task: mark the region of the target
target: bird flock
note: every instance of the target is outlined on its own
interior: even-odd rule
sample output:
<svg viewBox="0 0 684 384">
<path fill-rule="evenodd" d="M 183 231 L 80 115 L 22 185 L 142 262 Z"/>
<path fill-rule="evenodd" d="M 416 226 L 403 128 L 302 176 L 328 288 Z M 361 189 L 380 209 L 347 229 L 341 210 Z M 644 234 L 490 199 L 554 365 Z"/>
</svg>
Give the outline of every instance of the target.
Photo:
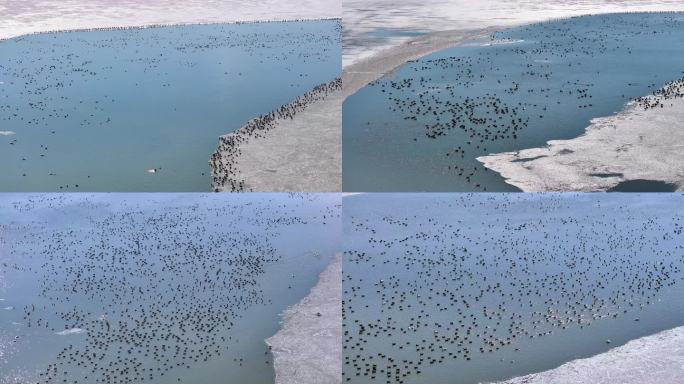
<svg viewBox="0 0 684 384">
<path fill-rule="evenodd" d="M 15 186 L 13 190 L 79 191 L 116 190 L 122 174 L 134 183 L 157 184 L 156 191 L 169 189 L 166 173 L 175 172 L 172 190 L 212 190 L 207 161 L 216 147 L 216 138 L 238 128 L 253 116 L 270 110 L 321 82 L 338 76 L 338 66 L 333 59 L 340 50 L 340 20 L 310 21 L 172 26 L 148 28 L 125 28 L 30 35 L 0 42 L 0 131 L 10 130 L 16 134 L 1 142 L 0 160 L 7 165 L 0 184 Z M 263 104 L 254 102 L 258 92 L 274 92 L 283 98 L 263 98 Z M 186 146 L 189 131 L 194 140 L 204 146 Z M 116 168 L 114 179 L 109 172 L 102 172 L 102 167 Z M 147 169 L 155 169 L 154 176 L 144 174 Z M 181 165 L 194 164 L 189 168 Z"/>
<path fill-rule="evenodd" d="M 216 192 L 223 188 L 232 192 L 246 192 L 249 188 L 241 178 L 237 169 L 237 159 L 241 154 L 240 146 L 247 142 L 252 138 L 264 137 L 271 130 L 278 126 L 279 121 L 288 119 L 292 120 L 299 113 L 304 111 L 311 104 L 326 98 L 332 93 L 340 91 L 342 87 L 342 81 L 340 77 L 328 83 L 320 84 L 291 102 L 280 107 L 275 110 L 251 120 L 244 126 L 232 133 L 220 137 L 217 151 L 213 153 L 209 161 L 212 171 L 212 189 Z"/>
<path fill-rule="evenodd" d="M 644 110 L 659 108 L 662 109 L 667 106 L 671 107 L 675 106 L 671 99 L 678 99 L 684 97 L 684 77 L 668 83 L 665 87 L 664 87 L 655 91 L 649 96 L 641 97 L 635 100 L 636 105 Z M 668 101 L 670 102 L 668 106 Z"/>
<path fill-rule="evenodd" d="M 382 190 L 383 182 L 390 177 L 413 180 L 417 184 L 409 190 L 500 191 L 505 184 L 475 159 L 480 156 L 544 145 L 549 140 L 580 136 L 592 118 L 613 114 L 631 100 L 646 106 L 645 99 L 656 100 L 650 107 L 661 107 L 656 99 L 642 97 L 681 77 L 683 70 L 675 62 L 684 57 L 680 44 L 684 22 L 678 13 L 656 13 L 652 14 L 618 14 L 578 17 L 540 23 L 495 33 L 489 42 L 448 49 L 408 63 L 399 70 L 371 83 L 364 92 L 355 95 L 359 100 L 351 105 L 377 105 L 356 111 L 346 107 L 345 116 L 361 115 L 345 120 L 345 128 L 356 141 L 347 141 L 345 145 L 364 145 L 375 150 L 362 152 L 364 169 L 354 169 L 347 172 L 367 172 L 377 163 L 377 176 L 364 178 L 378 184 L 356 187 L 352 190 Z M 681 79 L 671 84 L 665 92 L 681 95 Z M 397 171 L 386 172 L 392 166 L 384 162 L 397 163 Z M 353 150 L 348 156 L 358 156 Z"/>
<path fill-rule="evenodd" d="M 660 318 L 682 325 L 684 309 L 679 303 L 684 275 L 684 214 L 681 194 L 651 197 L 634 195 L 510 194 L 457 194 L 422 196 L 408 195 L 368 195 L 345 201 L 345 260 L 343 286 L 343 319 L 344 383 L 466 383 L 489 382 L 558 366 L 570 359 L 610 346 L 611 340 L 605 336 L 609 328 L 621 328 L 633 338 L 672 324 Z M 648 315 L 651 322 L 640 328 Z"/>
<path fill-rule="evenodd" d="M 309 288 L 302 285 L 302 281 L 314 280 L 337 249 L 321 248 L 328 232 L 334 233 L 339 219 L 339 198 L 328 196 L 290 194 L 231 197 L 239 195 L 153 195 L 108 197 L 80 195 L 8 197 L 2 199 L 2 250 L 0 304 L 7 307 L 0 329 L 0 335 L 10 335 L 12 347 L 0 363 L 0 383 L 15 383 L 13 377 L 19 377 L 21 383 L 92 383 L 193 382 L 198 372 L 213 366 L 221 372 L 216 382 L 227 376 L 259 381 L 272 377 L 272 359 L 264 340 L 279 319 L 277 314 L 291 304 L 290 291 L 305 295 Z M 308 260 L 294 257 L 309 252 L 322 253 L 320 265 L 292 265 Z M 307 237 L 306 243 L 283 238 L 293 233 Z M 270 323 L 259 340 L 259 323 Z M 32 351 L 36 345 L 42 345 L 43 354 Z"/>
</svg>

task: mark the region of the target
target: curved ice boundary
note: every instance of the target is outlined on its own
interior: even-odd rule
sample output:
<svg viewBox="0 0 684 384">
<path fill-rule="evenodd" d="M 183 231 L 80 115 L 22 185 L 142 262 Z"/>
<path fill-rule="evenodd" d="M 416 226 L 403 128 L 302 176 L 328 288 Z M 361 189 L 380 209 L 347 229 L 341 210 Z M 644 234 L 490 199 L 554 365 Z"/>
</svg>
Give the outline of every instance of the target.
<svg viewBox="0 0 684 384">
<path fill-rule="evenodd" d="M 212 190 L 216 192 L 241 192 L 245 191 L 262 192 L 336 192 L 341 190 L 341 100 L 342 80 L 338 78 L 330 82 L 319 85 L 293 101 L 275 110 L 251 120 L 241 128 L 219 138 L 218 148 L 209 161 L 212 171 Z"/>
<path fill-rule="evenodd" d="M 622 112 L 612 116 L 593 119 L 583 135 L 574 139 L 549 141 L 546 147 L 487 155 L 477 158 L 486 167 L 500 173 L 507 183 L 515 186 L 526 192 L 573 191 L 587 192 L 596 191 L 620 190 L 618 186 L 631 182 L 641 182 L 645 184 L 659 184 L 672 186 L 672 190 L 684 191 L 684 111 L 684 78 L 670 83 L 652 94 L 630 102 Z"/>
</svg>

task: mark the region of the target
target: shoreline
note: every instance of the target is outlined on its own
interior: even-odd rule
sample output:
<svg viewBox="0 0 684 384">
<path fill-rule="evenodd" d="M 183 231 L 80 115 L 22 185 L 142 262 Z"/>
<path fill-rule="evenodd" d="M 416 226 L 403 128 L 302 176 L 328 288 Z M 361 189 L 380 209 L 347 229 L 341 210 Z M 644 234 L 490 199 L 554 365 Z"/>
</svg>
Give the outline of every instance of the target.
<svg viewBox="0 0 684 384">
<path fill-rule="evenodd" d="M 265 340 L 274 358 L 274 366 L 276 377 L 275 384 L 295 384 L 342 383 L 342 316 L 341 312 L 342 290 L 342 255 L 338 254 L 320 275 L 318 283 L 311 290 L 308 296 L 284 311 L 281 329 L 273 336 Z"/>
<path fill-rule="evenodd" d="M 203 26 L 228 25 L 260 24 L 279 23 L 302 22 L 325 21 L 341 21 L 340 17 L 322 17 L 320 18 L 286 19 L 258 20 L 230 21 L 194 22 L 176 22 L 164 23 L 142 24 L 137 24 L 121 26 L 105 26 L 85 28 L 73 28 L 46 30 L 35 31 L 2 37 L 0 37 L 0 42 L 4 42 L 31 36 L 58 33 L 100 32 L 113 31 L 151 29 L 171 27 Z"/>
<path fill-rule="evenodd" d="M 43 0 L 39 2 L 14 2 L 2 6 L 4 18 L 0 19 L 0 36 L 2 40 L 39 33 L 46 33 L 80 31 L 111 30 L 126 28 L 139 28 L 204 24 L 227 24 L 329 19 L 342 19 L 342 9 L 339 3 L 332 0 L 301 0 L 301 7 L 294 7 L 275 0 L 269 0 L 253 3 L 246 3 L 235 0 L 153 0 L 142 2 L 134 0 L 71 0 L 66 2 L 58 0 Z"/>
<path fill-rule="evenodd" d="M 614 383 L 631 384 L 648 383 L 675 384 L 681 382 L 681 378 L 684 374 L 684 327 L 679 327 L 631 340 L 625 344 L 600 354 L 588 358 L 573 360 L 554 369 L 515 378 L 499 382 L 499 384 L 542 384 L 546 383 L 565 384 L 598 383 Z"/>
<path fill-rule="evenodd" d="M 318 85 L 303 95 L 273 111 L 253 119 L 235 131 L 220 137 L 217 149 L 211 156 L 209 161 L 212 171 L 212 192 L 277 192 L 281 191 L 296 192 L 341 192 L 342 175 L 341 162 L 341 102 L 342 80 L 338 78 L 330 82 Z"/>
<path fill-rule="evenodd" d="M 508 184 L 518 187 L 524 192 L 551 192 L 555 191 L 586 192 L 606 191 L 623 183 L 639 181 L 658 182 L 673 186 L 678 191 L 684 191 L 684 172 L 680 166 L 684 159 L 684 134 L 681 123 L 684 119 L 684 78 L 672 82 L 650 95 L 631 101 L 619 112 L 610 116 L 594 118 L 581 136 L 566 140 L 551 140 L 543 147 L 487 155 L 477 158 L 485 167 L 499 173 Z"/>
<path fill-rule="evenodd" d="M 469 40 L 478 40 L 486 38 L 492 34 L 505 28 L 498 26 L 472 30 L 454 30 L 430 33 L 408 41 L 394 47 L 383 50 L 370 57 L 362 59 L 344 67 L 342 72 L 343 94 L 344 99 L 354 94 L 370 83 L 383 77 L 409 62 L 442 50 L 458 46 Z"/>
</svg>

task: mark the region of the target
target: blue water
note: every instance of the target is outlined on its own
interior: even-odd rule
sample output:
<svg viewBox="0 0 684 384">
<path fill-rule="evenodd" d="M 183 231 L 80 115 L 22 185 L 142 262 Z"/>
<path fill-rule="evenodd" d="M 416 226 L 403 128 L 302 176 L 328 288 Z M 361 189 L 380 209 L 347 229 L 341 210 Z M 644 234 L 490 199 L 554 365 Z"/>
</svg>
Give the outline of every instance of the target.
<svg viewBox="0 0 684 384">
<path fill-rule="evenodd" d="M 208 160 L 218 145 L 218 136 L 234 131 L 251 119 L 291 101 L 316 85 L 330 81 L 339 76 L 341 69 L 340 22 L 335 20 L 250 24 L 202 25 L 111 31 L 56 33 L 28 36 L 0 42 L 0 131 L 14 131 L 16 135 L 0 136 L 0 191 L 118 191 L 149 192 L 176 191 L 185 192 L 210 191 L 211 184 Z M 147 169 L 159 169 L 156 174 L 147 173 Z"/>
<path fill-rule="evenodd" d="M 465 384 L 496 381 L 554 368 L 572 359 L 592 356 L 637 338 L 684 324 L 684 259 L 684 194 L 491 194 L 367 194 L 343 198 L 344 265 L 343 270 L 344 382 L 359 383 Z"/>
<path fill-rule="evenodd" d="M 185 194 L 96 194 L 22 195 L 4 194 L 0 198 L 0 384 L 36 382 L 61 383 L 229 383 L 261 384 L 274 382 L 273 360 L 264 340 L 279 331 L 281 312 L 306 296 L 339 247 L 341 197 L 329 195 L 251 194 L 247 195 Z"/>
<path fill-rule="evenodd" d="M 343 106 L 343 190 L 348 191 L 515 191 L 499 175 L 486 169 L 474 159 L 483 155 L 542 146 L 549 140 L 574 138 L 582 134 L 592 118 L 612 115 L 621 110 L 629 100 L 646 95 L 683 75 L 684 16 L 676 14 L 624 14 L 581 17 L 509 29 L 493 35 L 493 40 L 444 50 L 407 64 L 349 97 Z"/>
</svg>

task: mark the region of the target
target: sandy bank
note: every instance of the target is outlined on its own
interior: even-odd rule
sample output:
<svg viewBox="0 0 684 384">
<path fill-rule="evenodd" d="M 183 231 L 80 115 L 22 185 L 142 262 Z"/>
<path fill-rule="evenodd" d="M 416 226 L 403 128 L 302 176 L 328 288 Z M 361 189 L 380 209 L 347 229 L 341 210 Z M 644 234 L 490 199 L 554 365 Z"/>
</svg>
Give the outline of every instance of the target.
<svg viewBox="0 0 684 384">
<path fill-rule="evenodd" d="M 477 30 L 456 30 L 431 33 L 382 51 L 371 57 L 363 59 L 344 67 L 342 76 L 343 88 L 342 94 L 344 99 L 352 95 L 369 83 L 382 77 L 408 62 L 441 50 L 456 46 L 470 40 L 486 39 L 494 32 L 501 29 L 501 27 L 491 27 Z"/>
<path fill-rule="evenodd" d="M 0 2 L 0 40 L 29 34 L 52 31 L 104 29 L 112 28 L 188 24 L 225 23 L 266 20 L 289 20 L 335 18 L 341 17 L 341 6 L 339 1 L 329 0 L 318 1 L 310 0 L 298 0 L 296 7 L 290 3 L 273 0 L 254 2 L 232 0 L 149 0 L 145 1 L 125 0 L 44 0 L 40 1 L 18 1 Z"/>
<path fill-rule="evenodd" d="M 555 369 L 525 376 L 502 382 L 501 384 L 579 384 L 583 383 L 604 384 L 640 384 L 645 383 L 674 384 L 681 383 L 684 376 L 684 327 L 679 327 L 653 335 L 630 341 L 623 346 L 615 348 L 607 352 L 585 359 L 574 360 Z"/>
<path fill-rule="evenodd" d="M 623 111 L 613 116 L 594 119 L 583 135 L 574 139 L 549 141 L 546 147 L 488 155 L 477 159 L 486 167 L 499 173 L 511 184 L 526 192 L 569 191 L 605 191 L 625 181 L 640 180 L 658 181 L 675 185 L 679 191 L 684 190 L 684 129 L 684 99 L 681 95 L 681 86 L 669 94 L 656 94 L 628 104 Z"/>
<path fill-rule="evenodd" d="M 341 162 L 341 102 L 342 82 L 338 79 L 329 83 L 318 86 L 296 100 L 264 116 L 254 119 L 238 130 L 220 138 L 218 148 L 209 161 L 212 168 L 212 186 L 214 191 L 301 192 L 336 192 L 341 190 L 342 175 Z"/>
<path fill-rule="evenodd" d="M 276 384 L 317 384 L 321 383 L 332 384 L 342 382 L 342 318 L 341 311 L 342 289 L 342 256 L 338 254 L 321 275 L 319 281 L 307 297 L 297 304 L 286 310 L 283 316 L 283 328 L 266 341 L 274 356 L 274 366 L 276 374 Z"/>
</svg>

